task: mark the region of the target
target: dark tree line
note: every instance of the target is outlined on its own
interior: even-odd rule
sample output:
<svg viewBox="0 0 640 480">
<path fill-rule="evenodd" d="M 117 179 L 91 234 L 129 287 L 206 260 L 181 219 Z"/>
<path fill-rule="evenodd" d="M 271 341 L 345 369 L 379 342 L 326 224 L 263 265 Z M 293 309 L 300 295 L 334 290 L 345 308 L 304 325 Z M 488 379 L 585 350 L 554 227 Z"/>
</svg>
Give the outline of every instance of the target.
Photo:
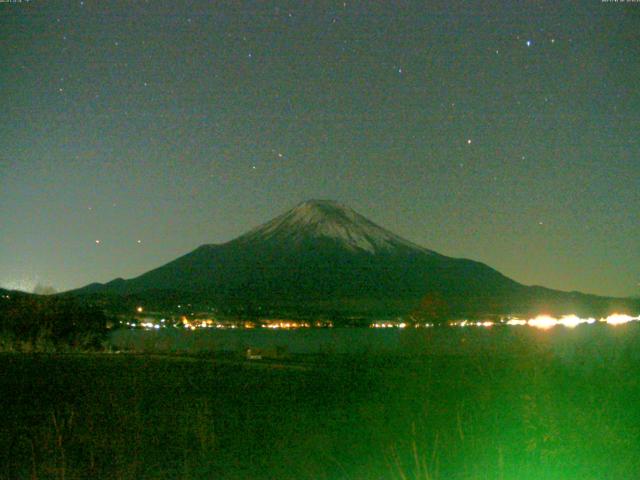
<svg viewBox="0 0 640 480">
<path fill-rule="evenodd" d="M 89 348 L 98 348 L 105 335 L 108 318 L 99 308 L 71 299 L 48 296 L 29 295 L 13 292 L 9 294 L 3 294 L 0 300 L 0 334 L 6 339 L 13 339 L 17 342 L 36 344 L 46 344 L 53 347 L 62 346 Z"/>
</svg>

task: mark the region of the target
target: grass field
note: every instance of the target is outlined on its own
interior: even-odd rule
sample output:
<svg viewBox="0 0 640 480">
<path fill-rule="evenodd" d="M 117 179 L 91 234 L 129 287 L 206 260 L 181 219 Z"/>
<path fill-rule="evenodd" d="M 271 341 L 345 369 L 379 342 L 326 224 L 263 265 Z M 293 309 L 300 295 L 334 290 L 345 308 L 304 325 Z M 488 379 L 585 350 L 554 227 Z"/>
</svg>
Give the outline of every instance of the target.
<svg viewBox="0 0 640 480">
<path fill-rule="evenodd" d="M 330 355 L 299 358 L 296 365 L 248 363 L 242 359 L 118 354 L 52 355 L 2 354 L 0 363 L 0 479 L 234 479 L 640 479 L 640 336 L 635 325 L 615 330 L 602 330 L 603 342 L 583 338 L 564 355 L 540 338 L 492 350 L 432 355 Z"/>
</svg>

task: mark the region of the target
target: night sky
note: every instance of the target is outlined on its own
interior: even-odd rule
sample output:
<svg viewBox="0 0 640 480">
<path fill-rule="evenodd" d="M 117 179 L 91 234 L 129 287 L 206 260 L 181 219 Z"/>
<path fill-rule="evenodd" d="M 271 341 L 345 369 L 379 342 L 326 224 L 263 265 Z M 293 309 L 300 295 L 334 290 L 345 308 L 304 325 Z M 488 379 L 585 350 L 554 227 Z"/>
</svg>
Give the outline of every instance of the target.
<svg viewBox="0 0 640 480">
<path fill-rule="evenodd" d="M 37 283 L 63 290 L 95 282 L 139 275 L 205 243 L 223 243 L 309 198 L 335 199 L 407 239 L 444 254 L 481 260 L 519 282 L 623 297 L 640 293 L 640 3 L 607 3 L 600 0 L 536 2 L 283 2 L 83 1 L 0 2 L 0 286 L 32 290 Z"/>
</svg>

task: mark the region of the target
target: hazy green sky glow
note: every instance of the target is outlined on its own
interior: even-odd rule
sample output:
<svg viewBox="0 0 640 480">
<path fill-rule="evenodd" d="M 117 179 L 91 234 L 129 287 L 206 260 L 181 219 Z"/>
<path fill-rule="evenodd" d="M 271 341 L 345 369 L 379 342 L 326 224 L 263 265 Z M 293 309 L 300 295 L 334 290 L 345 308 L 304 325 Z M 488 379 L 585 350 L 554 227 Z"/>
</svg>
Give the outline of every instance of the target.
<svg viewBox="0 0 640 480">
<path fill-rule="evenodd" d="M 143 273 L 203 244 L 225 242 L 308 198 L 330 198 L 346 204 L 386 228 L 440 253 L 480 260 L 523 283 L 604 294 L 633 295 L 640 293 L 640 3 L 551 2 L 186 2 L 155 0 L 149 2 L 37 1 L 0 4 L 0 232 L 0 286 L 31 289 L 35 283 L 51 284 L 60 290 Z"/>
</svg>

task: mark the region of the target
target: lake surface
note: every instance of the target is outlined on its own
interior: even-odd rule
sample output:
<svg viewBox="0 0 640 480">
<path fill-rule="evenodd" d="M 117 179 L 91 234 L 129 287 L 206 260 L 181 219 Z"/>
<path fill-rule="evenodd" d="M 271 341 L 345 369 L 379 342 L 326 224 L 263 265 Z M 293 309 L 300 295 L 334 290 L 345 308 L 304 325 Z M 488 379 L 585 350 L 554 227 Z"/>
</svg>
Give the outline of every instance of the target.
<svg viewBox="0 0 640 480">
<path fill-rule="evenodd" d="M 404 356 L 409 355 L 463 355 L 494 354 L 509 355 L 532 350 L 548 351 L 570 361 L 576 354 L 589 354 L 597 358 L 605 358 L 630 349 L 633 355 L 640 355 L 640 325 L 636 323 L 616 326 L 601 324 L 579 326 L 573 329 L 560 326 L 545 331 L 525 326 L 468 327 L 464 328 L 440 327 L 421 329 L 387 329 L 353 328 L 274 330 L 269 329 L 239 330 L 205 329 L 193 331 L 171 328 L 154 331 L 120 329 L 111 333 L 109 340 L 113 349 L 163 353 L 182 352 L 196 353 L 215 352 L 242 352 L 249 348 L 262 348 L 285 347 L 291 354 L 388 354 Z"/>
</svg>

